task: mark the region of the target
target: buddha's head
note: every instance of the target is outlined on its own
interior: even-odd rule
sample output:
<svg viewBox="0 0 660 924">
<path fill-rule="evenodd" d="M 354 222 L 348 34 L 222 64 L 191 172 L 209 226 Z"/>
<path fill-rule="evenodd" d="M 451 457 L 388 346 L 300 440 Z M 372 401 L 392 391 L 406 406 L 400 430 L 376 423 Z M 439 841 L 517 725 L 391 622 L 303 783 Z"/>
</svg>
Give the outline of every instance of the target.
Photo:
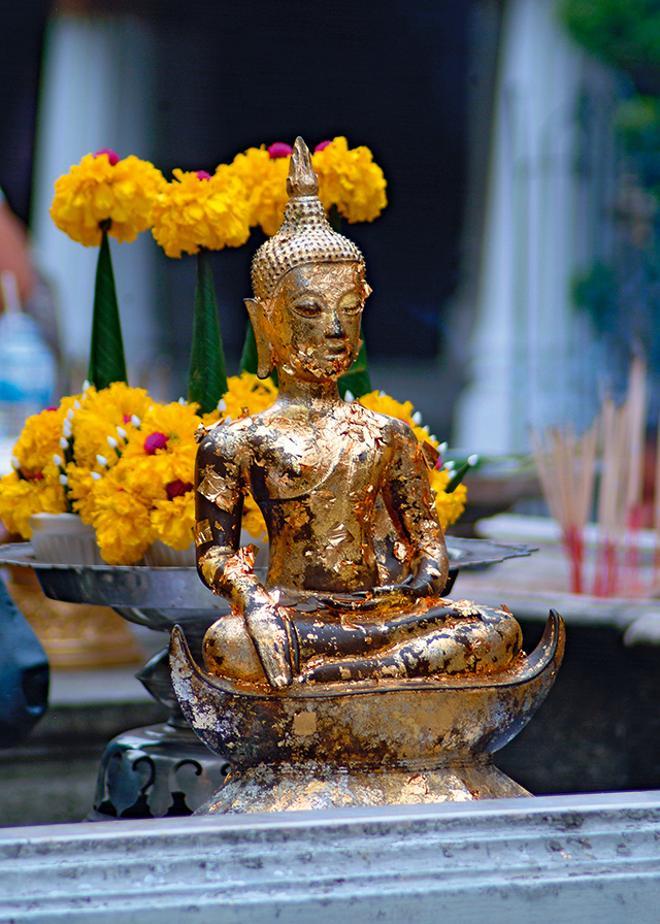
<svg viewBox="0 0 660 924">
<path fill-rule="evenodd" d="M 303 140 L 298 137 L 294 146 L 287 185 L 289 196 L 283 223 L 279 231 L 258 250 L 252 263 L 252 281 L 255 298 L 245 300 L 257 341 L 259 377 L 266 378 L 274 367 L 298 378 L 310 381 L 336 379 L 348 370 L 359 352 L 362 309 L 370 290 L 365 278 L 365 265 L 361 252 L 353 243 L 332 229 L 317 194 L 318 184 L 309 152 Z"/>
</svg>

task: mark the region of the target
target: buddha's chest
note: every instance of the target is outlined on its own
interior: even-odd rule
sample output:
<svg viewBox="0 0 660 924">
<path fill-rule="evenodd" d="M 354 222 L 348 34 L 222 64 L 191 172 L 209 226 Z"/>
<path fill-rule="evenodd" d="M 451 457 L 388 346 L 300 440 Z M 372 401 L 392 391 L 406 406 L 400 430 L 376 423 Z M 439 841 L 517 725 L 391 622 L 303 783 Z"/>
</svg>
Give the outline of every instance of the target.
<svg viewBox="0 0 660 924">
<path fill-rule="evenodd" d="M 257 501 L 282 501 L 305 498 L 310 506 L 325 505 L 331 497 L 342 506 L 353 504 L 363 504 L 379 490 L 386 465 L 386 447 L 372 438 L 370 432 L 363 430 L 347 435 L 340 426 L 331 422 L 327 425 L 306 429 L 294 426 L 281 426 L 276 430 L 271 428 L 267 435 L 253 446 L 248 476 L 251 492 Z"/>
</svg>

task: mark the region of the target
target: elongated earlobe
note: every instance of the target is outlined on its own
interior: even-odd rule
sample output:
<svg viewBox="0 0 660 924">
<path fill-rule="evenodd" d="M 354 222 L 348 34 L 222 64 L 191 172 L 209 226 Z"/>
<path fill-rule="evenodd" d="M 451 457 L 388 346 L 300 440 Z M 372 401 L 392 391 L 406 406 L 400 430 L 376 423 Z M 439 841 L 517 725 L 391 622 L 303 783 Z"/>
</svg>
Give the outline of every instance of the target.
<svg viewBox="0 0 660 924">
<path fill-rule="evenodd" d="M 263 302 L 257 298 L 245 298 L 244 303 L 251 321 L 257 349 L 257 376 L 261 379 L 266 379 L 271 373 L 273 368 L 271 350 L 268 334 Z"/>
</svg>

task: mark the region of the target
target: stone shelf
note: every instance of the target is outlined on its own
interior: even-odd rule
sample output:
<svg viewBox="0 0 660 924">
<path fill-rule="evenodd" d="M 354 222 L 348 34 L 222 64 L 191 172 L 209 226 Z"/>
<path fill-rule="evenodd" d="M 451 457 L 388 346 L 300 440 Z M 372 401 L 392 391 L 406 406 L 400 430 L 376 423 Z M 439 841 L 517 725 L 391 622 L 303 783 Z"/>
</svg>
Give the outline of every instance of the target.
<svg viewBox="0 0 660 924">
<path fill-rule="evenodd" d="M 0 919 L 15 922 L 107 922 L 121 919 L 122 924 L 144 924 L 190 920 L 220 924 L 262 924 L 313 921 L 317 924 L 414 921 L 419 924 L 449 921 L 464 924 L 509 924 L 520 921 L 573 921 L 587 924 L 628 920 L 637 924 L 656 924 L 660 886 L 660 792 L 562 796 L 438 805 L 336 810 L 331 812 L 215 817 L 8 829 L 0 832 Z"/>
</svg>

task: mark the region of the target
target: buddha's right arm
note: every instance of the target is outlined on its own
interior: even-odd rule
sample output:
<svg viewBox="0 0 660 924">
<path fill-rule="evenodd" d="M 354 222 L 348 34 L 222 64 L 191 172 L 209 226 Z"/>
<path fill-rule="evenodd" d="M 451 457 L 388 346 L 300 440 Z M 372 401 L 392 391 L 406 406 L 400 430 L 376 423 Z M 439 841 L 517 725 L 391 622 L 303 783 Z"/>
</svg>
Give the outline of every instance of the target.
<svg viewBox="0 0 660 924">
<path fill-rule="evenodd" d="M 197 567 L 201 578 L 212 591 L 227 598 L 239 612 L 244 612 L 256 597 L 261 598 L 265 592 L 253 571 L 253 557 L 248 549 L 240 549 L 240 534 L 243 509 L 243 488 L 237 441 L 227 425 L 220 425 L 205 436 L 199 445 L 196 462 L 195 481 L 196 514 L 195 537 Z"/>
<path fill-rule="evenodd" d="M 235 611 L 243 615 L 268 679 L 275 688 L 292 683 L 291 641 L 289 627 L 272 597 L 254 574 L 254 551 L 252 547 L 240 548 L 240 532 L 243 507 L 243 489 L 239 456 L 228 428 L 223 426 L 205 437 L 198 448 L 195 479 L 196 501 L 195 540 L 198 572 L 205 584 L 214 592 L 227 598 Z"/>
</svg>

